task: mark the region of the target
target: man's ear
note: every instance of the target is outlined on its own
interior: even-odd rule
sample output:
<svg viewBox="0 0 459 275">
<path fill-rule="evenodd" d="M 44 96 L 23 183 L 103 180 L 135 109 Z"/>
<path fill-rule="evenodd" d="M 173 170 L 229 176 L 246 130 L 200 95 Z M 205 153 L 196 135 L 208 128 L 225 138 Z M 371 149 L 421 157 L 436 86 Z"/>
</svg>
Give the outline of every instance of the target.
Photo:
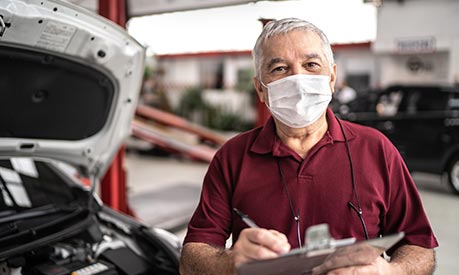
<svg viewBox="0 0 459 275">
<path fill-rule="evenodd" d="M 330 82 L 330 86 L 332 93 L 332 95 L 335 91 L 336 80 L 337 72 L 337 68 L 336 64 L 333 64 L 331 73 Z"/>
<path fill-rule="evenodd" d="M 263 87 L 260 81 L 257 76 L 254 76 L 253 79 L 253 83 L 255 90 L 257 93 L 258 97 L 262 103 L 265 103 L 266 97 L 265 99 L 265 94 L 263 90 Z"/>
</svg>

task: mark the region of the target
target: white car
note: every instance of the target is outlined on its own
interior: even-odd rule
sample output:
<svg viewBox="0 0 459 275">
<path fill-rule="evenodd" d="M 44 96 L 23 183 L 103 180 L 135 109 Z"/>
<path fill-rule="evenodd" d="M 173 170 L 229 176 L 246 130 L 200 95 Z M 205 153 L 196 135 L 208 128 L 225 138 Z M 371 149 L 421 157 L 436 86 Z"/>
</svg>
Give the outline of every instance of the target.
<svg viewBox="0 0 459 275">
<path fill-rule="evenodd" d="M 145 49 L 121 28 L 104 18 L 66 2 L 45 0 L 0 0 L 0 274 L 41 274 L 45 275 L 110 274 L 177 274 L 180 245 L 176 237 L 166 231 L 148 228 L 138 222 L 103 205 L 93 191 L 106 171 L 120 146 L 128 135 L 142 81 Z"/>
</svg>

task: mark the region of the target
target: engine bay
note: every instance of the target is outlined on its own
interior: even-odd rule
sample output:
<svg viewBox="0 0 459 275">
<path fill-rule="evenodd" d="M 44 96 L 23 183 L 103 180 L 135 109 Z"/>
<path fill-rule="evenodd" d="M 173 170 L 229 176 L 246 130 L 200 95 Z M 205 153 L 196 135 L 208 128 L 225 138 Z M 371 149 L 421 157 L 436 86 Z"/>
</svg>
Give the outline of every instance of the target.
<svg viewBox="0 0 459 275">
<path fill-rule="evenodd" d="M 149 236 L 138 232 L 139 228 L 134 229 L 127 234 L 110 223 L 103 224 L 98 221 L 80 233 L 74 236 L 33 248 L 25 252 L 0 259 L 0 275 L 135 275 L 158 274 L 177 274 L 175 262 L 169 260 L 164 254 L 163 248 L 154 246 L 155 241 L 144 239 Z M 138 242 L 143 242 L 139 246 Z"/>
</svg>

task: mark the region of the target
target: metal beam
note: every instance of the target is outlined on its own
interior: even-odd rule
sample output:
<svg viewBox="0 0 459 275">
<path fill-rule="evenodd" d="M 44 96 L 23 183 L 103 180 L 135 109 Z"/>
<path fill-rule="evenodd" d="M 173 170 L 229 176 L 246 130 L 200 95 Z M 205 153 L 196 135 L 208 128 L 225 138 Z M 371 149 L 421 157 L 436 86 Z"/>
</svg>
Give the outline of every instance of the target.
<svg viewBox="0 0 459 275">
<path fill-rule="evenodd" d="M 255 2 L 260 0 L 173 0 L 175 1 L 167 0 L 128 0 L 127 5 L 128 13 L 126 13 L 126 19 L 137 16 L 141 16 L 165 13 L 172 12 L 192 10 L 237 5 Z M 100 1 L 96 0 L 68 0 L 75 4 L 86 8 L 95 12 L 100 8 L 100 2 L 113 3 L 119 0 Z"/>
</svg>

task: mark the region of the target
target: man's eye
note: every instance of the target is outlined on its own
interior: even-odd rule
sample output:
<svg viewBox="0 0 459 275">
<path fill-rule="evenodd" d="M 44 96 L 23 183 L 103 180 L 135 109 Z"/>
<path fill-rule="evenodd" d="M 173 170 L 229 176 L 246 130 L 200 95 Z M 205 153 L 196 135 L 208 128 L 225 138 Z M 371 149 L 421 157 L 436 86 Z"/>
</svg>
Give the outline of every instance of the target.
<svg viewBox="0 0 459 275">
<path fill-rule="evenodd" d="M 304 65 L 308 68 L 313 69 L 321 67 L 319 66 L 321 65 L 315 62 L 309 62 Z"/>
<path fill-rule="evenodd" d="M 285 72 L 286 70 L 286 68 L 284 67 L 274 67 L 276 68 L 272 69 L 272 72 L 277 72 L 277 73 L 281 72 Z"/>
</svg>

